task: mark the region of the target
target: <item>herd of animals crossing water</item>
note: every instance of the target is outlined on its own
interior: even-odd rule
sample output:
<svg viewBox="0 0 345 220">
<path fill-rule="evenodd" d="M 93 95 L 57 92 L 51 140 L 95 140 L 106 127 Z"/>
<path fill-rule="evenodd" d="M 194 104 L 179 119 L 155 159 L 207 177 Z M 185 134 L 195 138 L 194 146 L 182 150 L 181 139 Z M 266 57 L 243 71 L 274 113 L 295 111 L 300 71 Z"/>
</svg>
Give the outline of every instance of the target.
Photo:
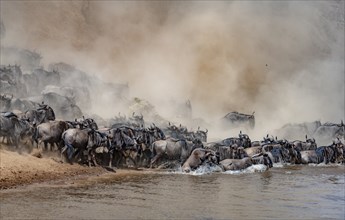
<svg viewBox="0 0 345 220">
<path fill-rule="evenodd" d="M 0 132 L 1 141 L 15 149 L 35 147 L 41 148 L 45 151 L 55 151 L 59 152 L 63 160 L 72 163 L 76 162 L 93 166 L 99 165 L 113 167 L 129 166 L 138 167 L 182 168 L 183 172 L 189 172 L 202 165 L 217 166 L 224 170 L 242 170 L 254 164 L 262 164 L 269 168 L 275 163 L 301 164 L 316 163 L 331 163 L 344 164 L 344 124 L 324 123 L 316 122 L 305 127 L 313 127 L 315 134 L 324 134 L 328 137 L 329 143 L 320 147 L 308 132 L 304 140 L 295 140 L 279 139 L 268 134 L 261 140 L 253 140 L 246 134 L 239 131 L 238 137 L 232 137 L 213 142 L 207 140 L 208 130 L 197 129 L 193 131 L 182 125 L 176 125 L 166 122 L 157 124 L 145 122 L 142 114 L 133 113 L 130 118 L 120 114 L 108 123 L 99 127 L 96 122 L 96 118 L 82 116 L 82 112 L 73 99 L 80 97 L 90 97 L 87 88 L 57 87 L 64 84 L 59 81 L 69 74 L 61 75 L 56 71 L 35 70 L 32 74 L 22 74 L 20 67 L 16 66 L 2 66 L 0 70 L 2 83 L 0 101 L 1 101 Z M 235 125 L 241 124 L 251 128 L 255 126 L 254 114 L 248 115 L 236 112 L 231 112 L 224 117 L 222 121 Z M 42 89 L 43 101 L 38 102 L 31 99 L 15 98 L 13 94 L 23 97 L 25 93 L 38 94 Z M 31 84 L 38 77 L 43 77 L 42 81 L 35 86 Z M 78 99 L 81 107 L 88 101 Z M 63 116 L 72 120 L 55 120 Z M 50 85 L 54 83 L 55 87 Z"/>
<path fill-rule="evenodd" d="M 94 119 L 84 117 L 71 121 L 55 120 L 54 110 L 49 106 L 43 103 L 36 109 L 31 109 L 19 114 L 11 112 L 3 112 L 0 117 L 2 142 L 16 148 L 24 148 L 30 146 L 38 147 L 45 151 L 58 151 L 63 159 L 71 163 L 75 162 L 95 166 L 99 165 L 113 167 L 131 166 L 138 167 L 158 167 L 175 168 L 182 167 L 182 171 L 189 172 L 203 165 L 218 166 L 223 170 L 242 170 L 254 164 L 262 164 L 269 168 L 275 163 L 303 164 L 314 163 L 331 163 L 344 164 L 345 145 L 339 137 L 335 138 L 328 146 L 318 146 L 315 139 L 306 137 L 305 141 L 280 139 L 267 134 L 262 140 L 254 141 L 246 134 L 239 132 L 238 137 L 230 137 L 223 140 L 212 142 L 207 142 L 208 130 L 189 131 L 186 127 L 181 125 L 177 126 L 169 123 L 166 127 L 159 127 L 153 124 L 145 128 L 143 115 L 133 115 L 126 121 L 122 120 L 108 128 L 99 128 Z M 336 126 L 345 126 L 341 124 Z"/>
</svg>

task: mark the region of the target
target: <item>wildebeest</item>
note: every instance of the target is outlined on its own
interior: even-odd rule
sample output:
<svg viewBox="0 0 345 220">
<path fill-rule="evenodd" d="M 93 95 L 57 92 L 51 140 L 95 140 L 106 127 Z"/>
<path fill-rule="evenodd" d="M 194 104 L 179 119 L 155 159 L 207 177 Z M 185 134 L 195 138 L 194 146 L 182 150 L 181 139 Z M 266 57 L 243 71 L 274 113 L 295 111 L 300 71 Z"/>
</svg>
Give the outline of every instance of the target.
<svg viewBox="0 0 345 220">
<path fill-rule="evenodd" d="M 245 157 L 247 158 L 239 159 L 226 159 L 219 162 L 223 170 L 227 171 L 228 170 L 241 170 L 246 168 L 252 165 L 253 163 L 251 158 L 249 157 Z"/>
<path fill-rule="evenodd" d="M 50 121 L 38 125 L 35 129 L 35 133 L 33 137 L 33 138 L 37 145 L 38 147 L 43 141 L 45 149 L 47 149 L 48 142 L 50 145 L 52 150 L 54 144 L 61 150 L 63 146 L 62 133 L 66 130 L 73 127 L 72 125 L 67 122 L 63 121 Z"/>
<path fill-rule="evenodd" d="M 292 147 L 291 144 L 286 142 L 287 143 L 281 143 L 267 144 L 262 146 L 262 152 L 268 154 L 273 162 L 276 163 L 281 163 L 290 162 L 290 151 L 287 149 Z"/>
<path fill-rule="evenodd" d="M 2 113 L 0 117 L 0 136 L 1 136 L 7 139 L 7 144 L 12 144 L 18 147 L 19 145 L 20 140 L 27 137 L 31 137 L 33 133 L 33 128 L 26 120 L 18 118 L 17 115 L 16 115 L 11 112 L 6 112 L 8 113 Z"/>
<path fill-rule="evenodd" d="M 307 122 L 295 124 L 286 124 L 280 128 L 274 131 L 274 134 L 278 136 L 283 137 L 287 139 L 300 139 L 304 137 L 302 136 L 306 134 L 309 136 L 314 136 L 315 131 L 321 126 L 321 122 L 319 121 L 315 121 L 311 122 Z"/>
<path fill-rule="evenodd" d="M 309 150 L 315 150 L 317 147 L 317 145 L 314 138 L 312 139 L 308 139 L 307 134 L 306 136 L 306 140 L 305 142 L 299 141 L 297 140 L 292 142 L 294 148 L 300 151 Z"/>
<path fill-rule="evenodd" d="M 151 167 L 161 158 L 164 156 L 169 160 L 178 160 L 183 164 L 193 150 L 198 147 L 202 144 L 200 140 L 197 139 L 192 142 L 189 145 L 186 140 L 176 140 L 169 139 L 165 140 L 161 140 L 155 141 L 152 145 L 152 154 Z"/>
<path fill-rule="evenodd" d="M 17 120 L 18 120 L 16 115 L 11 112 L 7 113 L 2 113 L 0 116 L 0 137 L 3 137 L 3 142 L 5 138 L 6 139 L 8 144 L 9 143 L 12 141 L 12 135 L 14 134 L 15 122 Z"/>
<path fill-rule="evenodd" d="M 301 156 L 301 163 L 304 164 L 313 163 L 318 164 L 323 162 L 327 165 L 330 161 L 330 154 L 334 153 L 333 152 L 333 150 L 327 146 L 321 146 L 314 150 L 310 150 L 302 151 L 300 152 Z"/>
<path fill-rule="evenodd" d="M 143 117 L 143 115 L 142 114 L 138 115 L 135 115 L 135 112 L 133 112 L 132 117 L 129 118 L 129 122 L 135 127 L 143 127 L 145 124 Z"/>
<path fill-rule="evenodd" d="M 261 154 L 255 155 L 252 157 L 247 157 L 240 159 L 226 159 L 220 162 L 221 165 L 223 170 L 227 171 L 228 170 L 241 170 L 245 169 L 254 164 L 262 164 L 269 168 L 273 166 L 272 164 L 273 164 L 271 160 L 268 155 L 264 153 L 259 153 Z"/>
<path fill-rule="evenodd" d="M 329 142 L 333 139 L 340 137 L 345 137 L 345 125 L 341 119 L 341 123 L 340 124 L 330 123 L 326 123 L 321 125 L 315 132 L 313 136 L 320 142 Z"/>
<path fill-rule="evenodd" d="M 211 148 L 214 146 L 229 146 L 237 144 L 235 145 L 238 147 L 242 147 L 247 148 L 251 147 L 251 141 L 248 135 L 246 134 L 242 134 L 241 130 L 238 138 L 234 137 L 227 138 L 220 141 L 212 142 L 208 143 L 207 146 L 207 147 Z"/>
<path fill-rule="evenodd" d="M 109 160 L 109 167 L 111 167 L 114 156 L 117 155 L 118 157 L 117 163 L 117 167 L 120 163 L 124 158 L 127 164 L 127 159 L 131 160 L 136 168 L 137 164 L 136 160 L 139 155 L 138 156 L 139 150 L 139 148 L 135 139 L 134 132 L 132 128 L 126 127 L 121 127 L 119 128 L 113 128 L 110 130 L 110 134 L 112 141 L 112 146 L 109 152 L 110 159 Z"/>
<path fill-rule="evenodd" d="M 23 117 L 25 119 L 32 124 L 39 125 L 37 124 L 41 124 L 41 123 L 55 120 L 55 114 L 53 109 L 49 106 L 42 103 L 38 109 L 34 110 L 30 110 L 26 111 Z"/>
<path fill-rule="evenodd" d="M 7 94 L 1 95 L 0 93 L 0 112 L 6 112 L 10 110 L 11 106 L 11 101 L 13 97 L 13 95 L 11 96 L 5 95 Z"/>
<path fill-rule="evenodd" d="M 274 167 L 273 166 L 273 162 L 269 156 L 269 155 L 265 153 L 262 153 L 255 155 L 251 157 L 252 159 L 253 164 L 262 164 L 266 166 L 268 168 Z"/>
<path fill-rule="evenodd" d="M 247 154 L 248 156 L 252 156 L 256 154 L 258 154 L 262 152 L 262 146 L 255 146 L 248 148 L 244 149 L 244 150 Z"/>
<path fill-rule="evenodd" d="M 200 130 L 200 127 L 197 128 L 199 129 L 195 132 L 194 133 L 195 138 L 199 139 L 203 142 L 207 142 L 207 137 L 208 129 L 207 129 L 204 131 Z"/>
<path fill-rule="evenodd" d="M 338 137 L 337 140 L 335 140 L 333 144 L 335 152 L 335 163 L 343 163 L 344 165 L 345 161 L 345 144 L 342 143 Z"/>
<path fill-rule="evenodd" d="M 242 126 L 247 127 L 253 129 L 255 126 L 255 120 L 254 111 L 251 115 L 240 113 L 235 111 L 229 113 L 222 118 L 223 125 L 233 127 L 237 127 Z"/>
<path fill-rule="evenodd" d="M 96 167 L 97 163 L 95 159 L 95 149 L 103 144 L 107 142 L 107 137 L 100 133 L 92 129 L 87 128 L 82 130 L 77 128 L 67 129 L 62 135 L 62 138 L 64 142 L 65 146 L 61 152 L 62 156 L 66 150 L 67 154 L 67 157 L 70 162 L 73 163 L 74 157 L 78 155 L 81 160 L 85 151 L 88 157 L 88 163 L 91 167 L 91 159 Z"/>
<path fill-rule="evenodd" d="M 69 98 L 53 92 L 48 92 L 43 94 L 43 100 L 48 104 L 53 107 L 55 111 L 57 116 L 66 120 L 72 120 L 73 118 L 77 118 L 82 116 L 83 115 L 81 110 L 74 100 L 73 100 Z"/>
<path fill-rule="evenodd" d="M 23 84 L 22 77 L 22 72 L 20 66 L 16 65 L 10 65 L 6 66 L 2 65 L 0 67 L 0 84 L 1 92 L 6 93 L 14 94 L 16 96 L 20 97 L 26 94 L 27 94 L 26 86 Z"/>
<path fill-rule="evenodd" d="M 140 128 L 134 129 L 135 134 L 135 138 L 139 147 L 140 154 L 139 161 L 139 165 L 146 165 L 144 164 L 145 162 L 147 166 L 150 164 L 151 156 L 151 149 L 150 151 L 151 146 L 155 141 L 160 140 L 164 140 L 166 139 L 165 135 L 161 129 L 154 124 L 148 128 Z"/>
<path fill-rule="evenodd" d="M 209 162 L 218 164 L 219 161 L 218 160 L 216 157 L 216 152 L 213 151 L 209 149 L 199 148 L 195 148 L 197 149 L 194 149 L 188 158 L 183 164 L 182 167 L 182 171 L 185 172 L 189 172 L 192 170 L 197 168 L 204 163 L 204 162 L 209 160 Z"/>
<path fill-rule="evenodd" d="M 217 152 L 218 155 L 220 160 L 229 159 L 235 159 L 236 155 L 236 149 L 234 149 L 238 147 L 232 146 L 214 145 L 206 146 L 208 145 L 205 146 L 206 149 L 210 149 L 216 152 Z"/>
</svg>

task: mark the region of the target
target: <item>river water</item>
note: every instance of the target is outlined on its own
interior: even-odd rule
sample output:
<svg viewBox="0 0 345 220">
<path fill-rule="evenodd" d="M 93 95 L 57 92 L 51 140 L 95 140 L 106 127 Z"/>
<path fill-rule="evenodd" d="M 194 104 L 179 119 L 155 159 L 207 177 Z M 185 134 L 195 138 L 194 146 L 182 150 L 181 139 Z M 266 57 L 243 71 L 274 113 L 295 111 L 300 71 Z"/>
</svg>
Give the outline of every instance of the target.
<svg viewBox="0 0 345 220">
<path fill-rule="evenodd" d="M 276 167 L 264 172 L 258 172 L 261 168 L 246 170 L 246 172 L 231 172 L 225 173 L 200 171 L 189 174 L 182 174 L 178 172 L 156 172 L 148 171 L 134 172 L 121 175 L 115 174 L 104 178 L 100 177 L 84 183 L 62 182 L 39 184 L 21 188 L 1 191 L 0 219 L 132 219 L 255 219 L 345 219 L 344 166 L 300 166 L 284 166 Z"/>
</svg>

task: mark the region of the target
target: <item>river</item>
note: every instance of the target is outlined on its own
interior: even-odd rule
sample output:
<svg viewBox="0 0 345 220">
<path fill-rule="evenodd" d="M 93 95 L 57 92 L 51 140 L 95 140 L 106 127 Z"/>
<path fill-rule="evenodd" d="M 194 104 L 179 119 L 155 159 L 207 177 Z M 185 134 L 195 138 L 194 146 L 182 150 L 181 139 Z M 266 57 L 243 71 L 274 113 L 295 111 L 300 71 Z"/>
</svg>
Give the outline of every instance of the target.
<svg viewBox="0 0 345 220">
<path fill-rule="evenodd" d="M 295 165 L 297 166 L 278 166 L 264 172 L 256 172 L 261 170 L 253 169 L 246 172 L 233 172 L 227 173 L 211 172 L 196 172 L 189 174 L 183 174 L 179 172 L 157 172 L 149 171 L 133 172 L 123 175 L 109 175 L 105 177 L 96 177 L 92 181 L 78 182 L 57 182 L 38 184 L 16 189 L 4 190 L 0 192 L 1 205 L 0 210 L 0 219 L 141 219 L 284 219 L 344 219 L 345 207 L 345 187 L 344 166 L 328 166 L 324 165 L 312 166 Z"/>
</svg>

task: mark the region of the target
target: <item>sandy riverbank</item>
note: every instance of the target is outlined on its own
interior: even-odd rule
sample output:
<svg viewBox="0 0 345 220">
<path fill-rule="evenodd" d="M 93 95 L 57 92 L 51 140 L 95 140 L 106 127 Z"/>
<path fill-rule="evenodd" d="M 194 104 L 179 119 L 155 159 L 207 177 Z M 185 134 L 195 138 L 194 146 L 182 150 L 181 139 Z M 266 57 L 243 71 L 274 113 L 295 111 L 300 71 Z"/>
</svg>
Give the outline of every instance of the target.
<svg viewBox="0 0 345 220">
<path fill-rule="evenodd" d="M 110 172 L 101 167 L 89 167 L 76 164 L 71 165 L 66 163 L 61 163 L 56 155 L 44 155 L 41 157 L 37 152 L 31 153 L 20 153 L 7 150 L 1 145 L 0 152 L 0 189 L 13 188 L 17 186 L 54 180 L 59 180 L 71 177 L 87 175 L 98 175 Z"/>
</svg>

